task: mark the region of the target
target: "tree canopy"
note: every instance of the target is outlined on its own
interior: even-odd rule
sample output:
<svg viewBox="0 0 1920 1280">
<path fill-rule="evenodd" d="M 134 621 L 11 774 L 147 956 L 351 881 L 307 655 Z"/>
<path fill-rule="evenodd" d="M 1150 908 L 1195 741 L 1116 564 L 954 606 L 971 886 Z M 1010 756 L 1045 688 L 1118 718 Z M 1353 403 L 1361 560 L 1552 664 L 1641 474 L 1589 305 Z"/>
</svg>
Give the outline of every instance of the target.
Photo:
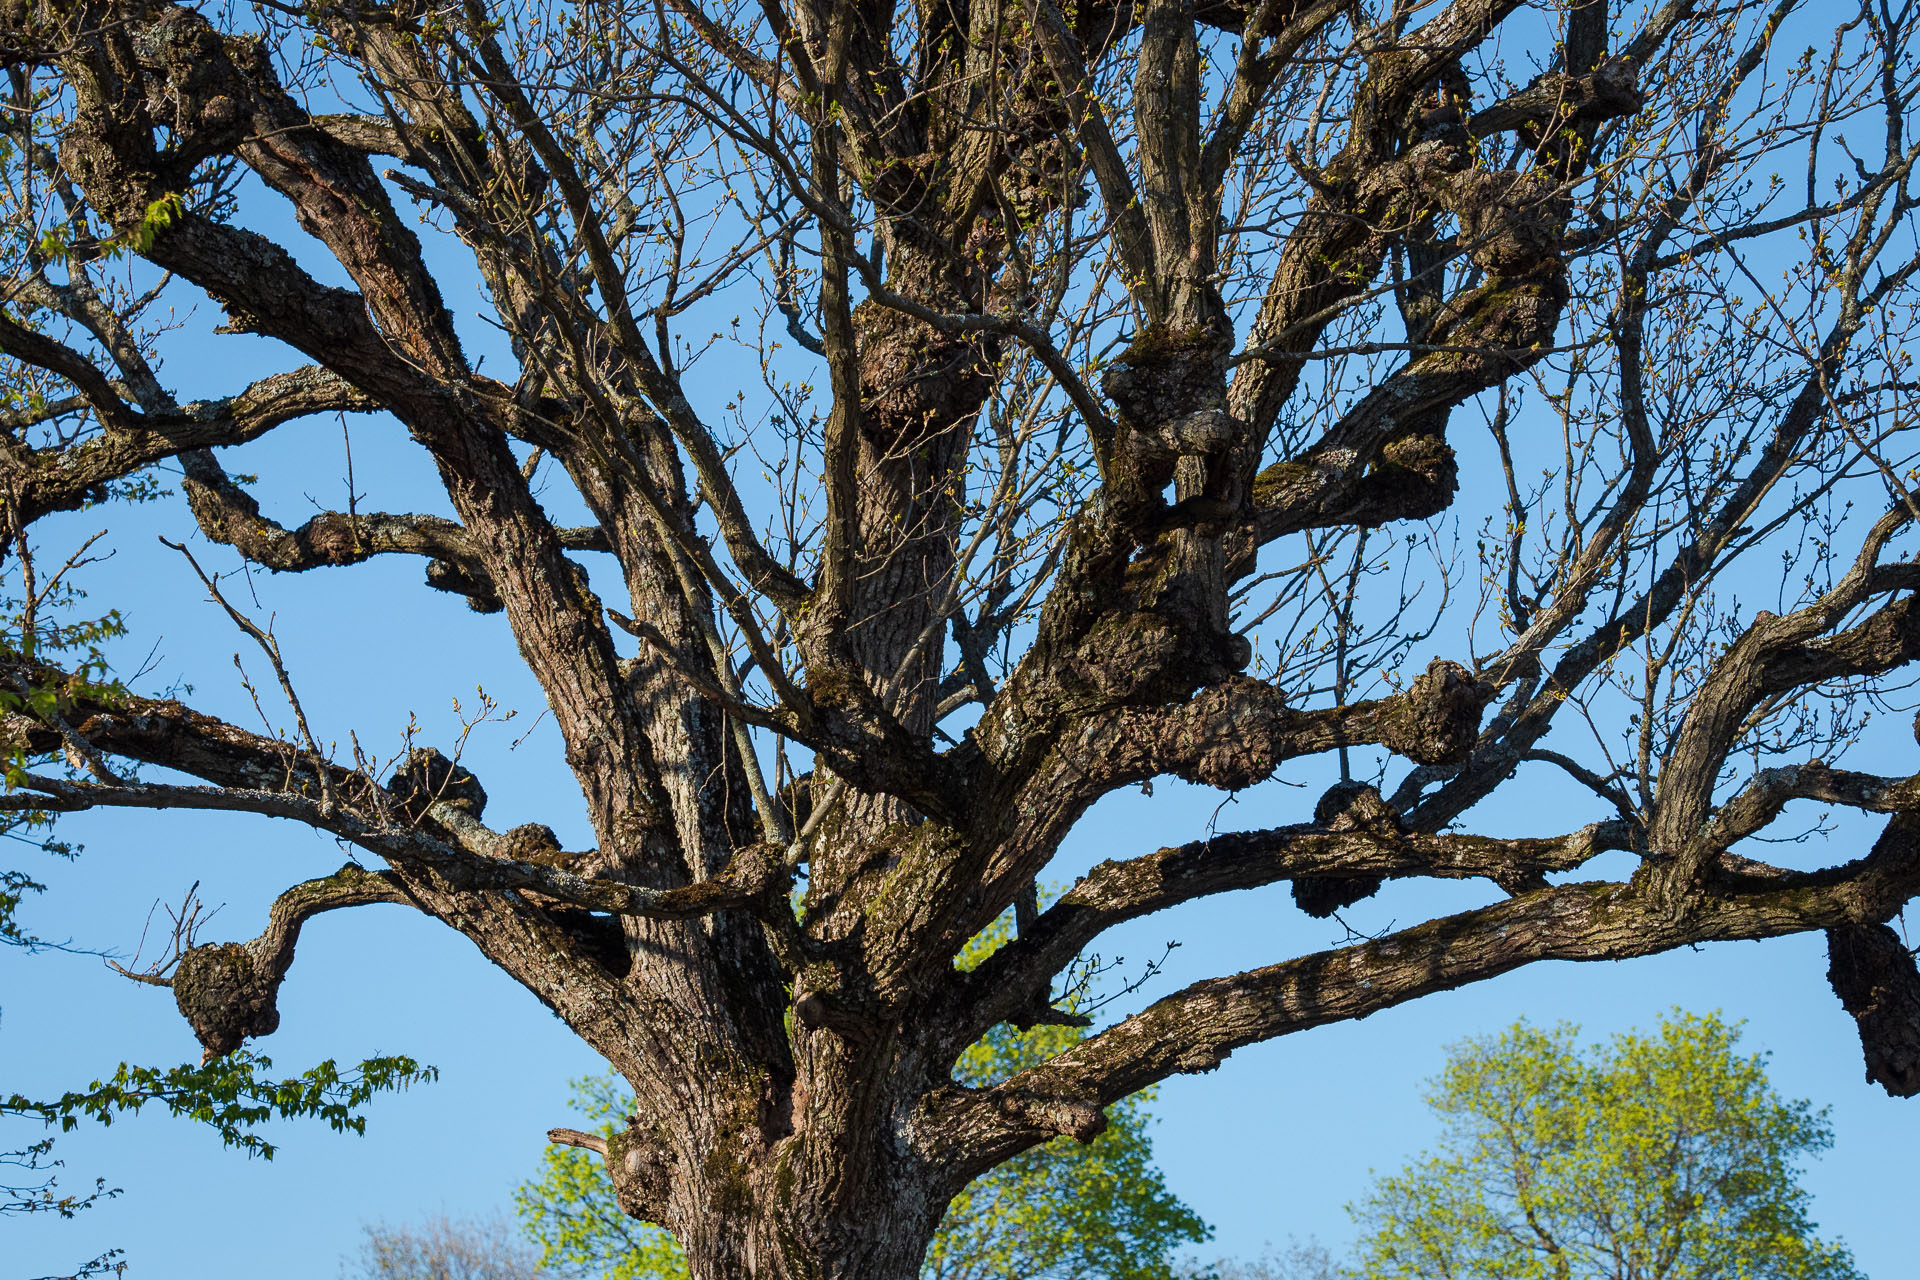
<svg viewBox="0 0 1920 1280">
<path fill-rule="evenodd" d="M 1526 1024 L 1455 1046 L 1429 1100 L 1446 1127 L 1439 1149 L 1378 1182 L 1353 1212 L 1361 1233 L 1358 1274 L 1373 1280 L 1433 1280 L 1466 1276 L 1484 1280 L 1860 1280 L 1846 1249 L 1817 1238 L 1798 1166 L 1831 1143 L 1824 1116 L 1808 1102 L 1783 1099 L 1767 1080 L 1764 1058 L 1737 1053 L 1738 1029 L 1715 1018 L 1675 1014 L 1647 1035 L 1629 1033 L 1582 1051 L 1571 1025 L 1545 1030 Z"/>
<path fill-rule="evenodd" d="M 1097 1139 L 1119 1100 L 1244 1048 L 1549 961 L 1617 961 L 1710 942 L 1820 932 L 1873 1082 L 1920 1093 L 1920 969 L 1890 922 L 1920 890 L 1920 784 L 1902 747 L 1869 772 L 1842 759 L 1920 658 L 1920 495 L 1914 492 L 1917 8 L 1779 0 L 491 0 L 3 0 L 0 135 L 0 536 L 11 618 L 0 657 L 1 811 L 42 826 L 109 809 L 291 821 L 328 838 L 329 861 L 267 903 L 257 937 L 214 939 L 198 917 L 132 977 L 168 989 L 216 1073 L 280 1023 L 279 993 L 305 928 L 325 913 L 384 905 L 439 921 L 554 1011 L 633 1091 L 632 1119 L 612 1135 L 554 1132 L 599 1158 L 621 1211 L 672 1233 L 697 1280 L 911 1280 L 956 1194 L 1056 1138 Z M 240 570 L 290 575 L 286 592 L 373 571 L 367 561 L 421 565 L 417 611 L 465 601 L 540 690 L 539 737 L 576 792 L 489 810 L 476 748 L 505 712 L 483 695 L 445 730 L 308 685 Z M 1271 958 L 1132 1006 L 1000 1080 L 969 1084 L 961 1062 L 997 1026 L 1063 1026 L 1075 962 L 1114 927 L 1228 891 L 1276 891 L 1324 919 L 1400 880 L 1472 880 L 1472 904 L 1330 945 L 1273 932 Z M 1102 799 L 1169 778 L 1241 799 L 1167 848 L 1118 848 L 1042 911 L 1035 886 Z M 143 668 L 140 624 L 79 594 L 108 552 L 211 604 L 249 656 L 203 645 L 171 684 Z M 419 466 L 343 467 L 346 499 L 311 512 L 278 445 L 352 414 Z M 1548 778 L 1579 795 L 1523 835 L 1494 811 Z M 342 600 L 340 631 L 374 651 L 393 603 Z M 972 937 L 1011 910 L 1015 933 L 977 968 L 954 963 Z M 1796 843 L 1844 808 L 1859 839 Z M 221 361 L 239 350 L 273 363 L 249 381 Z M 168 535 L 133 538 L 135 504 Z"/>
</svg>

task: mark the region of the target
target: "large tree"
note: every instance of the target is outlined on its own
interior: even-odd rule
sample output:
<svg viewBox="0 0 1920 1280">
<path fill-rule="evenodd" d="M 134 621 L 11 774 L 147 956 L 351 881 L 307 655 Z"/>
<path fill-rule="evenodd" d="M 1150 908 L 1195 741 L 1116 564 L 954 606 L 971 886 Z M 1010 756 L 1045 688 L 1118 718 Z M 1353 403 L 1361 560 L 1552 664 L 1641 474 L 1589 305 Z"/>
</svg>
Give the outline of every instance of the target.
<svg viewBox="0 0 1920 1280">
<path fill-rule="evenodd" d="M 635 1119 L 598 1150 L 623 1208 L 676 1234 L 697 1277 L 913 1277 L 949 1199 L 977 1175 L 1056 1136 L 1093 1137 L 1109 1104 L 1173 1073 L 1210 1071 L 1235 1049 L 1552 959 L 1615 960 L 1715 940 L 1827 930 L 1835 991 L 1860 1026 L 1870 1075 L 1898 1093 L 1920 1090 L 1920 974 L 1887 921 L 1920 889 L 1920 780 L 1838 768 L 1864 709 L 1920 655 L 1912 434 L 1914 9 L 1765 0 L 1371 3 L 1359 0 L 924 3 L 322 0 L 226 7 L 141 0 L 9 0 L 2 6 L 8 283 L 0 344 L 19 389 L 0 420 L 0 478 L 18 610 L 5 664 L 10 807 L 50 815 L 107 806 L 268 814 L 332 833 L 367 861 L 287 891 L 255 941 L 190 943 L 157 970 L 212 1057 L 271 1031 L 301 925 L 319 911 L 395 902 L 444 922 L 549 1006 L 633 1087 Z M 323 745 L 267 625 L 217 579 L 233 556 L 289 574 L 417 555 L 428 585 L 497 615 L 544 694 L 595 843 L 566 851 L 543 824 L 488 825 L 480 780 L 424 744 L 390 760 Z M 208 549 L 193 554 L 289 694 L 288 731 L 266 734 L 58 660 L 64 546 L 35 562 L 39 520 L 115 497 L 157 497 L 173 471 Z M 953 1064 L 989 1027 L 1059 1019 L 1053 983 L 1108 928 L 1206 895 L 1281 883 L 1320 916 L 1408 877 L 1481 878 L 1497 888 L 1479 908 L 1188 986 L 993 1084 L 957 1084 Z M 381 412 L 400 422 L 439 477 L 445 513 L 265 510 L 218 453 L 321 414 Z M 1232 794 L 1274 776 L 1328 776 L 1339 785 L 1174 848 L 1123 851 L 1039 912 L 1034 880 L 1102 796 L 1169 776 Z M 239 391 L 170 385 L 155 358 L 189 295 L 287 353 L 287 367 Z M 1877 838 L 1812 871 L 1755 860 L 1795 799 L 1889 815 Z M 1552 771 L 1584 787 L 1590 810 L 1528 838 L 1473 832 L 1483 801 Z M 440 281 L 477 278 L 503 342 L 488 372 L 457 330 Z M 1019 935 L 970 973 L 953 958 L 1009 907 Z M 1603 853 L 1632 861 L 1620 880 L 1569 878 Z M 1461 459 L 1480 477 L 1456 508 Z"/>
</svg>

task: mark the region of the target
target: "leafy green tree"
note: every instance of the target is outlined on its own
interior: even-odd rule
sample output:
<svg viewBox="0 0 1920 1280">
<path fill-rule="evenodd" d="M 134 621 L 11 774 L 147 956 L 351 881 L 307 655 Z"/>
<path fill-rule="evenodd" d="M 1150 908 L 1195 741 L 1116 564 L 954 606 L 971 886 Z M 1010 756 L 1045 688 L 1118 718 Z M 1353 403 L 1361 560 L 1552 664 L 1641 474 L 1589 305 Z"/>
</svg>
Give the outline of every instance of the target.
<svg viewBox="0 0 1920 1280">
<path fill-rule="evenodd" d="M 1780 1096 L 1767 1080 L 1764 1055 L 1738 1054 L 1739 1029 L 1717 1018 L 1676 1012 L 1649 1035 L 1625 1034 L 1604 1045 L 1579 1049 L 1574 1026 L 1538 1029 L 1523 1022 L 1498 1035 L 1456 1045 L 1429 1099 L 1447 1124 L 1440 1148 L 1379 1183 L 1351 1212 L 1364 1230 L 1358 1275 L 1377 1280 L 1858 1280 L 1846 1249 L 1817 1239 L 1796 1165 L 1831 1145 L 1825 1112 Z"/>
<path fill-rule="evenodd" d="M 1108 1107 L 1106 1131 L 1084 1145 L 1064 1137 L 1031 1149 L 977 1179 L 952 1200 L 922 1267 L 923 1280 L 986 1280 L 1003 1277 L 1046 1280 L 1171 1280 L 1173 1250 L 1209 1238 L 1211 1229 L 1170 1191 L 1152 1160 L 1148 1090 Z M 681 1280 L 688 1274 L 683 1255 L 668 1234 L 622 1213 L 598 1160 L 574 1146 L 550 1146 L 540 1178 L 522 1187 L 516 1201 L 549 1266 L 586 1269 L 614 1280 Z M 1023 1031 L 1001 1022 L 961 1056 L 954 1079 L 969 1087 L 986 1087 L 1056 1055 L 1086 1034 L 1079 1026 L 1044 1024 Z M 576 1083 L 576 1101 L 609 1136 L 634 1106 L 613 1077 L 596 1077 Z M 1004 921 L 977 937 L 960 959 L 969 968 L 1008 939 Z"/>
<path fill-rule="evenodd" d="M 683 1255 L 667 1232 L 623 1213 L 597 1158 L 576 1146 L 550 1146 L 545 1152 L 540 1176 L 518 1188 L 516 1204 L 528 1233 L 541 1247 L 545 1265 L 588 1271 L 611 1280 L 684 1280 L 689 1275 Z M 614 1075 L 603 1075 L 574 1081 L 574 1102 L 606 1138 L 611 1136 L 633 1109 L 633 1099 Z"/>
</svg>

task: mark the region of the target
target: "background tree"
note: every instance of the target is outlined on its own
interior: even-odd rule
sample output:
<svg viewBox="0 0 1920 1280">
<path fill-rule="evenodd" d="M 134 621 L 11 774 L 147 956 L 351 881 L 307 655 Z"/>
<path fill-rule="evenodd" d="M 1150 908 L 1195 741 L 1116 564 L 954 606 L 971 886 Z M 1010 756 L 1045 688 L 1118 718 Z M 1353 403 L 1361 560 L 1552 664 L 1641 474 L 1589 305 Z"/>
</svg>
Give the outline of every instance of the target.
<svg viewBox="0 0 1920 1280">
<path fill-rule="evenodd" d="M 1264 1255 L 1247 1259 L 1222 1259 L 1206 1264 L 1188 1264 L 1180 1274 L 1187 1280 L 1346 1280 L 1351 1273 L 1344 1271 L 1326 1248 L 1311 1240 L 1304 1242 L 1294 1239 L 1283 1248 L 1270 1248 Z"/>
<path fill-rule="evenodd" d="M 1171 1280 L 1173 1252 L 1210 1236 L 1206 1223 L 1169 1192 L 1152 1156 L 1148 1090 L 1107 1107 L 1105 1131 L 1085 1145 L 1064 1137 L 1022 1153 L 976 1179 L 951 1200 L 921 1270 L 922 1280 Z M 684 1256 L 668 1234 L 626 1216 L 598 1165 L 575 1147 L 550 1147 L 541 1176 L 521 1188 L 517 1200 L 524 1224 L 541 1246 L 546 1264 L 618 1280 L 675 1280 L 687 1274 Z M 1052 1023 L 1019 1029 L 1002 1022 L 959 1058 L 954 1074 L 961 1086 L 985 1089 L 1057 1054 L 1083 1038 L 1081 1027 Z M 633 1100 L 615 1079 L 605 1077 L 578 1082 L 575 1099 L 608 1140 L 633 1109 Z M 1011 939 L 1009 923 L 1003 919 L 971 941 L 958 959 L 969 970 Z"/>
<path fill-rule="evenodd" d="M 1361 1234 L 1359 1275 L 1387 1280 L 1472 1276 L 1493 1280 L 1701 1280 L 1737 1276 L 1765 1280 L 1859 1280 L 1845 1248 L 1817 1239 L 1798 1165 L 1831 1143 L 1824 1116 L 1807 1102 L 1782 1099 L 1767 1080 L 1763 1057 L 1737 1054 L 1738 1030 L 1716 1019 L 1675 1013 L 1648 1035 L 1627 1034 L 1581 1051 L 1572 1026 L 1543 1030 L 1522 1023 L 1501 1034 L 1455 1045 L 1429 1099 L 1446 1126 L 1438 1151 L 1381 1180 L 1354 1211 Z"/>
<path fill-rule="evenodd" d="M 441 1214 L 417 1228 L 373 1224 L 364 1228 L 365 1238 L 359 1254 L 342 1273 L 354 1280 L 539 1280 L 550 1275 L 540 1265 L 539 1252 L 522 1240 L 504 1218 L 462 1222 Z"/>
<path fill-rule="evenodd" d="M 3 715 L 11 811 L 220 810 L 295 821 L 348 844 L 353 861 L 281 894 L 252 942 L 189 940 L 155 970 L 214 1062 L 271 1030 L 301 928 L 319 913 L 389 903 L 442 921 L 547 1004 L 634 1089 L 636 1119 L 612 1138 L 562 1134 L 602 1157 L 622 1210 L 674 1233 L 696 1277 L 914 1277 L 952 1197 L 983 1173 L 1059 1136 L 1093 1139 L 1115 1101 L 1254 1044 L 1549 960 L 1617 960 L 1705 942 L 1826 931 L 1834 990 L 1861 1030 L 1869 1076 L 1897 1094 L 1920 1092 L 1920 972 L 1888 922 L 1920 888 L 1920 780 L 1843 769 L 1839 758 L 1920 654 L 1913 439 L 1915 10 L 1747 0 L 1440 0 L 981 0 L 947 3 L 331 0 L 230 9 L 150 0 L 12 0 L 0 5 L 6 279 L 0 346 L 24 388 L 0 416 L 7 569 L 29 602 L 104 521 L 177 482 L 200 549 L 102 542 L 210 593 L 263 673 L 230 698 L 111 682 L 37 645 L 52 605 L 28 604 Z M 234 561 L 292 574 L 416 556 L 428 583 L 494 615 L 543 693 L 588 847 L 567 849 L 539 814 L 502 822 L 459 752 L 499 714 L 484 697 L 441 752 L 401 713 L 355 726 L 295 679 L 271 621 L 219 574 Z M 1484 881 L 1474 907 L 1185 986 L 983 1089 L 953 1069 L 991 1027 L 1055 1019 L 1055 979 L 1110 927 L 1212 894 L 1287 884 L 1302 909 L 1327 917 L 1400 878 Z M 1122 849 L 1041 913 L 1033 885 L 1100 799 L 1166 776 L 1236 794 L 1274 778 L 1340 778 L 1309 810 L 1279 786 L 1242 797 L 1246 826 L 1155 851 Z M 350 475 L 345 505 L 289 527 L 281 489 L 250 491 L 232 453 L 298 422 L 365 411 L 402 426 L 434 489 Z M 1551 771 L 1590 795 L 1572 830 L 1503 835 L 1477 806 Z M 171 385 L 163 350 L 241 336 L 285 363 L 245 387 Z M 1794 867 L 1768 842 L 1806 833 L 1794 801 L 1889 815 L 1873 841 Z M 1012 907 L 1018 935 L 972 972 L 952 963 L 968 939 Z M 493 329 L 464 334 L 441 285 L 476 280 Z M 1463 460 L 1490 478 L 1455 502 Z"/>
</svg>

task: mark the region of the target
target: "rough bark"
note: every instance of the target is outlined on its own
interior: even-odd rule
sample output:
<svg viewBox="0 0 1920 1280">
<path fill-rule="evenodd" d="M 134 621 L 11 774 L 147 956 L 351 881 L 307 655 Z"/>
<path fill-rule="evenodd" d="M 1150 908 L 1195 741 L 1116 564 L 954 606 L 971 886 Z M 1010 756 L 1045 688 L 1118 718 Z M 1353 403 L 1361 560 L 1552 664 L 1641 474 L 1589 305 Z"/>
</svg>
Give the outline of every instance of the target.
<svg viewBox="0 0 1920 1280">
<path fill-rule="evenodd" d="M 1833 988 L 1860 1028 L 1870 1078 L 1903 1095 L 1920 1089 L 1920 977 L 1887 922 L 1920 890 L 1920 782 L 1836 768 L 1850 698 L 1920 659 L 1904 436 L 1912 417 L 1891 316 L 1911 315 L 1913 122 L 1894 80 L 1793 81 L 1773 125 L 1734 111 L 1785 22 L 1667 6 L 1624 22 L 1598 2 L 1560 12 L 1556 62 L 1523 85 L 1478 55 L 1510 35 L 1511 0 L 1456 0 L 1418 12 L 1343 3 L 768 4 L 736 13 L 588 0 L 549 13 L 343 2 L 267 11 L 257 32 L 159 0 L 0 3 L 0 51 L 14 76 L 7 165 L 57 234 L 18 235 L 0 343 L 15 393 L 0 410 L 0 538 L 27 605 L 0 661 L 0 734 L 16 765 L 0 813 L 209 809 L 297 820 L 381 861 L 289 889 L 257 939 L 190 944 L 166 980 L 208 1055 L 272 1032 L 302 922 L 320 910 L 403 902 L 467 936 L 632 1083 L 637 1111 L 614 1138 L 552 1132 L 599 1155 L 625 1209 L 676 1234 L 699 1280 L 906 1280 L 965 1180 L 1036 1143 L 1099 1133 L 1106 1105 L 1172 1073 L 1210 1071 L 1235 1049 L 1552 959 L 1615 960 L 1715 940 L 1827 931 Z M 427 583 L 498 617 L 548 701 L 595 843 L 566 851 L 544 823 L 490 827 L 480 778 L 424 745 L 385 769 L 329 759 L 310 734 L 272 636 L 234 609 L 286 687 L 299 732 L 263 736 L 60 662 L 51 567 L 36 564 L 35 522 L 133 489 L 159 464 L 181 471 L 185 515 L 221 553 L 280 573 L 347 572 L 377 554 L 421 557 Z M 993 1088 L 956 1087 L 956 1058 L 994 1024 L 1061 1021 L 1053 984 L 1108 928 L 1206 895 L 1282 885 L 1311 917 L 1357 909 L 1390 879 L 1484 878 L 1503 896 L 1483 908 L 1190 985 Z M 430 460 L 450 516 L 347 510 L 276 519 L 217 453 L 322 414 L 389 413 Z M 1104 796 L 1171 777 L 1231 795 L 1335 758 L 1342 779 L 1310 807 L 1157 851 L 1120 851 L 1041 911 L 1035 886 L 1070 832 Z M 149 298 L 109 278 L 117 262 L 204 293 L 232 331 L 270 337 L 305 361 L 225 398 L 182 399 L 160 379 Z M 1373 529 L 1451 573 L 1434 521 L 1462 509 L 1462 483 L 1484 525 L 1482 614 L 1440 631 L 1365 580 Z M 1746 201 L 1746 164 L 1867 115 L 1890 141 L 1838 195 L 1791 210 Z M 768 326 L 765 414 L 725 425 L 688 345 L 711 305 L 761 291 Z M 1891 816 L 1866 856 L 1802 874 L 1745 856 L 1796 799 Z M 1730 303 L 1733 250 L 1806 231 L 1819 302 L 1768 337 Z M 1797 519 L 1834 563 L 1748 619 L 1714 585 Z M 1467 831 L 1475 804 L 1559 768 L 1594 797 L 1553 836 L 1497 837 Z M 500 381 L 463 347 L 431 263 L 465 250 L 516 364 Z M 1556 725 L 1612 714 L 1639 657 L 1629 759 L 1545 741 Z M 1851 66 L 1910 66 L 1913 14 L 1840 36 Z M 263 187 L 331 259 L 324 271 L 255 227 Z M 1484 407 L 1504 475 L 1462 477 L 1456 435 Z M 953 967 L 966 941 L 1010 909 L 1019 934 L 971 974 Z M 1617 850 L 1639 861 L 1626 882 L 1549 883 Z M 1252 633 L 1277 615 L 1304 641 L 1276 661 Z M 556 522 L 545 482 L 579 498 L 587 525 Z M 612 565 L 620 600 L 597 598 L 580 557 Z M 323 76 L 367 91 L 359 110 L 330 99 Z M 1886 516 L 1823 516 L 1836 494 Z M 416 207 L 451 231 L 423 243 Z"/>
</svg>

